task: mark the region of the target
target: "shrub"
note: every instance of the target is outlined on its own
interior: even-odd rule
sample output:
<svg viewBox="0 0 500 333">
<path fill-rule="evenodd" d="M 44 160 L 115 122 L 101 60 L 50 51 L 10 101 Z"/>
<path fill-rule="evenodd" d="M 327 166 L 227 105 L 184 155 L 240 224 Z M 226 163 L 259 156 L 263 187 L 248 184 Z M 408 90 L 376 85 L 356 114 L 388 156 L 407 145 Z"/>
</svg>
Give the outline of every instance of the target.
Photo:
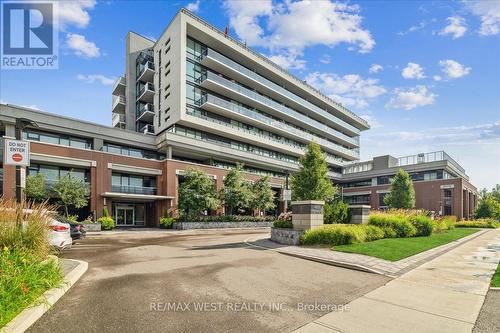
<svg viewBox="0 0 500 333">
<path fill-rule="evenodd" d="M 417 235 L 417 230 L 409 220 L 409 218 L 404 216 L 388 213 L 376 212 L 372 212 L 369 217 L 368 222 L 369 225 L 373 225 L 382 228 L 390 228 L 394 230 L 397 237 L 411 237 Z"/>
<path fill-rule="evenodd" d="M 397 234 L 395 230 L 390 227 L 381 227 L 381 229 L 384 233 L 384 238 L 396 238 L 397 236 Z"/>
<path fill-rule="evenodd" d="M 304 245 L 327 245 L 331 246 L 358 243 L 384 238 L 384 233 L 382 229 L 374 226 L 360 225 L 332 224 L 334 225 L 327 225 L 315 229 L 307 230 L 301 238 L 301 243 Z"/>
<path fill-rule="evenodd" d="M 273 226 L 276 228 L 293 228 L 293 225 L 291 220 L 277 220 L 273 222 Z"/>
<path fill-rule="evenodd" d="M 107 206 L 104 206 L 103 209 L 102 213 L 103 217 L 108 217 L 110 216 L 109 213 Z"/>
<path fill-rule="evenodd" d="M 465 221 L 456 222 L 455 227 L 476 228 L 499 228 L 500 226 L 500 222 L 498 222 L 493 219 L 477 219 L 479 220 Z"/>
<path fill-rule="evenodd" d="M 435 230 L 435 231 L 440 232 L 453 229 L 455 225 L 456 219 L 456 217 L 454 216 L 446 216 L 436 220 L 435 225 L 436 225 Z"/>
<path fill-rule="evenodd" d="M 326 203 L 324 206 L 324 224 L 343 223 L 349 223 L 349 213 L 348 204 L 347 204 L 339 200 L 332 202 Z"/>
<path fill-rule="evenodd" d="M 4 200 L 0 199 L 0 249 L 4 248 L 15 249 L 23 251 L 28 251 L 37 255 L 41 258 L 45 258 L 50 253 L 50 248 L 47 240 L 48 238 L 49 224 L 53 215 L 50 211 L 53 211 L 53 207 L 43 204 L 35 204 L 33 203 L 25 205 L 17 203 L 13 200 Z"/>
<path fill-rule="evenodd" d="M 221 215 L 217 216 L 205 216 L 193 217 L 187 221 L 200 222 L 204 222 L 208 223 L 213 222 L 271 222 L 277 219 L 273 216 L 257 216 L 235 215 Z M 185 220 L 185 216 L 180 218 L 180 220 Z"/>
<path fill-rule="evenodd" d="M 175 221 L 176 220 L 172 217 L 161 217 L 159 222 L 160 226 L 164 226 L 162 227 L 167 228 L 169 229 L 173 227 L 172 226 Z"/>
<path fill-rule="evenodd" d="M 410 221 L 412 224 L 416 229 L 416 236 L 430 236 L 432 233 L 436 228 L 437 224 L 432 220 L 428 217 L 420 215 L 418 215 L 410 217 Z"/>
<path fill-rule="evenodd" d="M 98 219 L 97 218 L 97 222 L 101 223 L 101 228 L 104 230 L 110 230 L 114 229 L 115 225 L 115 221 L 110 217 L 108 217 L 104 216 Z"/>
</svg>

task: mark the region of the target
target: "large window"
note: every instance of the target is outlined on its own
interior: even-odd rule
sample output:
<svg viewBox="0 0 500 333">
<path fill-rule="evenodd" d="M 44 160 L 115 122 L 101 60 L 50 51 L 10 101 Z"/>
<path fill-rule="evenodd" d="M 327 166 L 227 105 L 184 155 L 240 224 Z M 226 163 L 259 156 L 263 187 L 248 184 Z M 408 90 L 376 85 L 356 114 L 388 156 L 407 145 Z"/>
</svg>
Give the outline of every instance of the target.
<svg viewBox="0 0 500 333">
<path fill-rule="evenodd" d="M 345 196 L 344 194 L 344 201 L 349 204 L 365 204 L 369 205 L 370 203 L 370 194 L 366 194 L 368 195 L 363 195 Z"/>
<path fill-rule="evenodd" d="M 156 194 L 156 177 L 145 176 L 124 174 L 118 173 L 112 173 L 112 188 L 113 192 L 125 193 L 140 194 L 147 194 L 152 195 Z"/>
<path fill-rule="evenodd" d="M 102 146 L 102 151 L 116 154 L 134 157 L 149 159 L 161 160 L 165 159 L 165 155 L 154 151 L 139 149 L 140 148 L 128 147 L 114 144 L 106 143 Z"/>
<path fill-rule="evenodd" d="M 42 142 L 47 143 L 63 145 L 77 148 L 88 149 L 92 149 L 92 141 L 89 139 L 80 138 L 61 134 L 43 132 L 29 129 L 24 131 L 23 135 L 25 140 L 29 140 Z"/>
<path fill-rule="evenodd" d="M 70 178 L 82 180 L 81 181 L 89 184 L 90 180 L 90 174 L 89 170 L 79 168 L 75 168 L 59 166 L 32 163 L 28 168 L 28 175 L 32 175 L 41 174 L 45 175 L 46 182 L 49 184 L 57 182 L 60 178 L 69 175 Z"/>
</svg>

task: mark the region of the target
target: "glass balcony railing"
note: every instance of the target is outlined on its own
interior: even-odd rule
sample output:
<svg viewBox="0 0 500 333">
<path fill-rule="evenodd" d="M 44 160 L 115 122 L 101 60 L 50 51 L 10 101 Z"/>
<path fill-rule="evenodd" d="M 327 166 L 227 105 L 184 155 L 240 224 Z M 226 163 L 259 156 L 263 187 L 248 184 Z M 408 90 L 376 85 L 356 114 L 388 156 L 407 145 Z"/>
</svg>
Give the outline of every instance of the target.
<svg viewBox="0 0 500 333">
<path fill-rule="evenodd" d="M 265 116 L 257 112 L 228 101 L 210 94 L 206 94 L 201 99 L 196 102 L 200 106 L 205 103 L 210 103 L 235 113 L 245 116 L 290 133 L 292 133 L 309 141 L 314 141 L 324 147 L 326 147 L 335 151 L 343 153 L 354 158 L 359 158 L 359 152 L 348 149 L 324 139 L 313 135 L 287 124 Z"/>
<path fill-rule="evenodd" d="M 154 85 L 154 84 L 149 82 L 145 84 L 144 84 L 139 91 L 139 92 L 138 96 L 140 97 L 144 92 L 149 91 L 154 93 L 155 90 Z"/>
<path fill-rule="evenodd" d="M 140 128 L 140 132 L 142 132 L 144 134 L 154 134 L 154 126 L 150 124 L 148 124 L 144 125 L 144 126 Z"/>
<path fill-rule="evenodd" d="M 426 163 L 445 160 L 449 162 L 459 170 L 463 173 L 465 173 L 465 169 L 462 167 L 452 158 L 444 151 L 435 151 L 437 152 L 424 153 L 402 157 L 398 158 L 398 162 L 399 166 L 414 165 L 412 164 Z"/>
<path fill-rule="evenodd" d="M 157 191 L 157 188 L 155 187 L 132 186 L 115 185 L 112 185 L 112 191 L 118 193 L 136 194 L 149 195 L 156 195 Z"/>
<path fill-rule="evenodd" d="M 270 65 L 277 70 L 281 72 L 292 80 L 296 82 L 296 84 L 305 86 L 318 94 L 321 98 L 327 102 L 335 105 L 341 112 L 363 124 L 368 125 L 366 121 L 339 103 L 333 100 L 329 97 L 323 94 L 322 92 L 306 83 L 302 80 L 293 75 L 264 56 L 248 47 L 247 45 L 233 38 L 222 31 L 183 8 L 181 10 L 182 12 L 209 29 L 215 32 L 239 46 L 252 54 L 264 62 Z"/>
<path fill-rule="evenodd" d="M 352 144 L 358 145 L 357 140 L 306 116 L 279 103 L 274 101 L 271 99 L 257 93 L 240 85 L 230 81 L 212 72 L 207 72 L 195 80 L 199 85 L 206 80 L 210 80 L 216 83 L 234 91 L 263 105 L 304 123 L 314 127 L 316 129 Z"/>
<path fill-rule="evenodd" d="M 200 61 L 205 57 L 210 57 L 221 63 L 261 84 L 262 85 L 301 105 L 309 110 L 313 111 L 319 115 L 346 128 L 355 133 L 359 133 L 361 131 L 350 124 L 313 104 L 269 80 L 241 65 L 213 50 L 208 48 L 197 60 Z"/>
</svg>

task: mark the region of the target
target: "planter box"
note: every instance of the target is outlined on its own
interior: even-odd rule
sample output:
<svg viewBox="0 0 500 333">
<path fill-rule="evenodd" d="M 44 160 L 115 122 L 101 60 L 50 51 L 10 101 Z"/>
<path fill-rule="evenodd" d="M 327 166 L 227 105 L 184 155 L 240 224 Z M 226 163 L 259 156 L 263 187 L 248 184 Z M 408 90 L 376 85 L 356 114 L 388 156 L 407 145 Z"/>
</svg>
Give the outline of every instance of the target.
<svg viewBox="0 0 500 333">
<path fill-rule="evenodd" d="M 173 229 L 181 230 L 200 229 L 208 229 L 229 228 L 248 228 L 267 227 L 271 227 L 273 224 L 273 222 L 174 222 Z"/>
<path fill-rule="evenodd" d="M 101 223 L 83 223 L 83 225 L 86 231 L 94 232 L 95 231 L 101 231 Z"/>
<path fill-rule="evenodd" d="M 300 237 L 304 234 L 305 230 L 301 230 L 289 228 L 278 228 L 272 227 L 271 230 L 271 240 L 272 240 L 278 243 L 288 245 L 299 245 L 300 243 Z"/>
</svg>

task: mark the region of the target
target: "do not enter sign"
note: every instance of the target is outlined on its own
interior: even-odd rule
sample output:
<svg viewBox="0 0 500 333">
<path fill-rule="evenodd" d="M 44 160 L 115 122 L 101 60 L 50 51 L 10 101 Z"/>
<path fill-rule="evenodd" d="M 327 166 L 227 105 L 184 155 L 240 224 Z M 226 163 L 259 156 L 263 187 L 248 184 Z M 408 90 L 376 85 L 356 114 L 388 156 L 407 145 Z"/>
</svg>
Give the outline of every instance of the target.
<svg viewBox="0 0 500 333">
<path fill-rule="evenodd" d="M 4 160 L 4 164 L 9 165 L 25 166 L 29 166 L 29 156 L 30 146 L 28 141 L 19 140 L 5 139 L 5 146 L 4 153 L 5 157 Z"/>
</svg>

